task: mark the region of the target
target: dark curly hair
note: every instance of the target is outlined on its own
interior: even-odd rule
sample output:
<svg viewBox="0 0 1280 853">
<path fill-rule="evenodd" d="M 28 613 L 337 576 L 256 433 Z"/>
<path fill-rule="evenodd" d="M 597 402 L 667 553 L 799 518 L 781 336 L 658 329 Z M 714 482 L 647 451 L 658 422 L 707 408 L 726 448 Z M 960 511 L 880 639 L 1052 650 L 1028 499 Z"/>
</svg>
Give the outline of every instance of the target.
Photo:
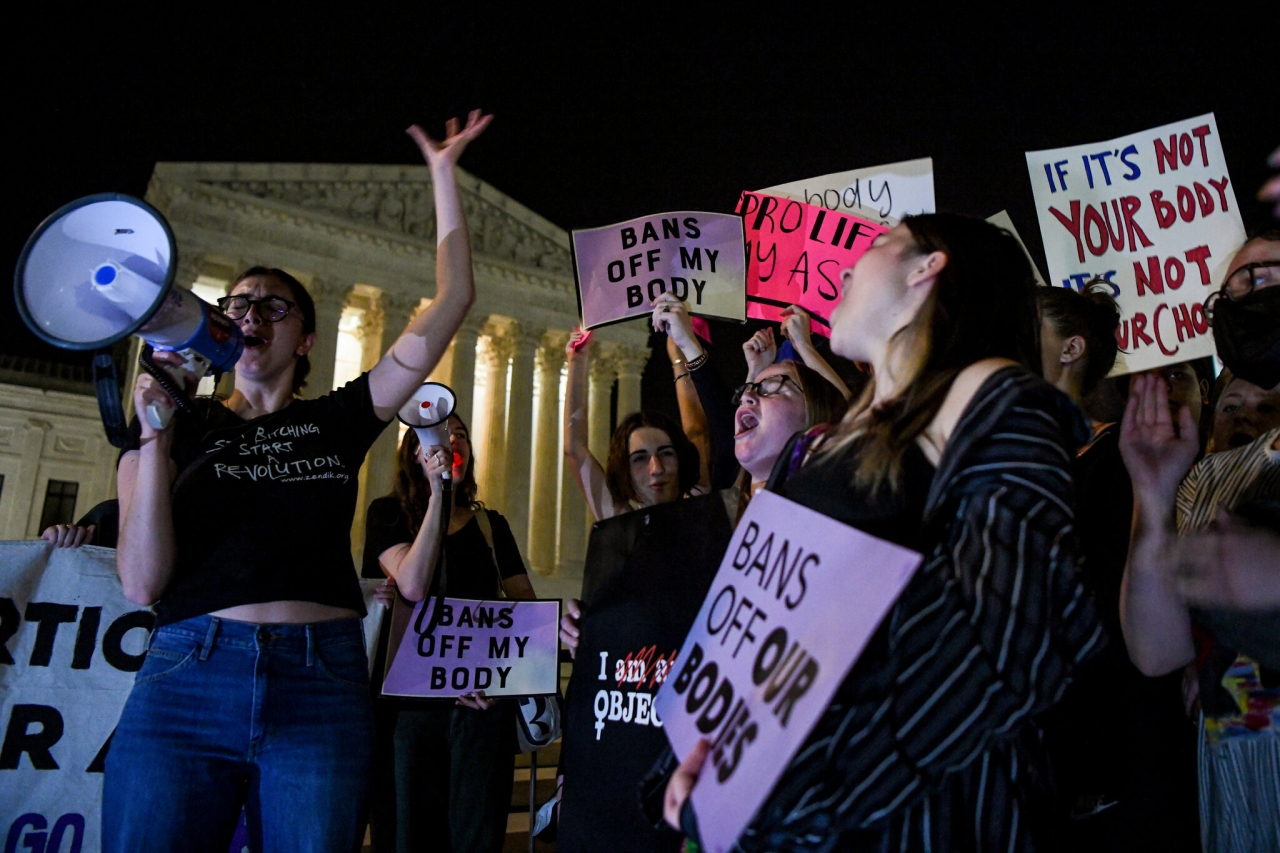
<svg viewBox="0 0 1280 853">
<path fill-rule="evenodd" d="M 285 286 L 289 291 L 302 320 L 302 330 L 304 335 L 316 332 L 316 310 L 314 302 L 306 288 L 292 275 L 282 269 L 256 265 L 240 273 L 227 288 L 226 293 L 230 294 L 239 283 L 250 277 L 261 277 L 270 278 Z M 297 356 L 292 381 L 292 393 L 297 396 L 306 385 L 306 378 L 310 371 L 310 364 L 308 355 Z"/>
<path fill-rule="evenodd" d="M 607 486 L 614 500 L 620 504 L 640 500 L 631 479 L 629 456 L 629 437 L 635 430 L 645 427 L 652 427 L 663 431 L 668 435 L 676 452 L 679 467 L 678 478 L 680 495 L 686 494 L 698 483 L 700 476 L 700 458 L 698 450 L 687 437 L 679 423 L 661 412 L 646 410 L 630 414 L 619 423 L 611 438 L 605 469 Z"/>
<path fill-rule="evenodd" d="M 1085 367 L 1082 379 L 1082 393 L 1087 396 L 1113 368 L 1117 354 L 1116 330 L 1120 322 L 1120 314 L 1116 301 L 1105 291 L 1110 287 L 1105 280 L 1095 279 L 1088 284 L 1083 292 L 1057 287 L 1042 287 L 1037 289 L 1037 303 L 1042 319 L 1048 322 L 1058 336 L 1065 338 L 1080 336 L 1085 342 Z"/>
<path fill-rule="evenodd" d="M 431 494 L 431 487 L 417 459 L 417 453 L 420 443 L 415 430 L 408 428 L 400 444 L 398 452 L 398 464 L 394 482 L 394 493 L 398 499 L 412 535 L 416 536 L 421 526 Z M 476 499 L 478 487 L 474 476 L 475 458 L 473 450 L 462 478 L 453 486 L 453 506 L 464 506 L 474 510 L 484 509 L 484 504 Z M 466 430 L 468 446 L 470 442 L 469 429 L 464 421 L 456 414 L 450 417 Z"/>
</svg>

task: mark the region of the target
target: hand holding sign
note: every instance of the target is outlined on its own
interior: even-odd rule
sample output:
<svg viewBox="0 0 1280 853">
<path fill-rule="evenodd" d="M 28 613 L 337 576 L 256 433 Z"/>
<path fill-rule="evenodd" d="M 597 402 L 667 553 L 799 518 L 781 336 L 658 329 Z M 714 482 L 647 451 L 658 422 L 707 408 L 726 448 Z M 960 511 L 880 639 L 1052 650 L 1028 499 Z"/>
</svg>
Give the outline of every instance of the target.
<svg viewBox="0 0 1280 853">
<path fill-rule="evenodd" d="M 782 322 L 784 309 L 797 304 L 809 313 L 819 333 L 830 337 L 829 316 L 842 297 L 841 271 L 854 265 L 878 235 L 889 229 L 875 222 L 790 199 L 755 193 L 743 193 L 737 208 L 746 230 L 748 317 Z"/>
<path fill-rule="evenodd" d="M 726 214 L 685 211 L 640 218 L 600 228 L 573 231 L 571 242 L 583 328 L 591 329 L 645 314 L 660 294 L 669 293 L 691 305 L 691 310 L 702 315 L 742 321 L 746 318 L 744 295 L 745 270 L 742 222 L 738 217 Z"/>
<path fill-rule="evenodd" d="M 675 753 L 686 761 L 669 785 L 666 814 L 670 821 L 686 794 L 692 799 L 707 852 L 727 851 L 755 814 L 921 561 L 921 555 L 875 538 L 767 491 L 753 499 L 735 531 L 706 599 L 653 703 Z M 699 774 L 696 767 L 703 742 L 709 755 Z"/>
<path fill-rule="evenodd" d="M 746 382 L 752 382 L 763 369 L 774 363 L 777 355 L 777 347 L 772 326 L 758 331 L 742 345 L 748 368 Z"/>
<path fill-rule="evenodd" d="M 673 341 L 687 360 L 692 360 L 703 354 L 703 349 L 697 338 L 687 304 L 670 293 L 663 293 L 653 303 L 653 311 L 651 323 L 654 331 L 664 333 Z"/>
</svg>

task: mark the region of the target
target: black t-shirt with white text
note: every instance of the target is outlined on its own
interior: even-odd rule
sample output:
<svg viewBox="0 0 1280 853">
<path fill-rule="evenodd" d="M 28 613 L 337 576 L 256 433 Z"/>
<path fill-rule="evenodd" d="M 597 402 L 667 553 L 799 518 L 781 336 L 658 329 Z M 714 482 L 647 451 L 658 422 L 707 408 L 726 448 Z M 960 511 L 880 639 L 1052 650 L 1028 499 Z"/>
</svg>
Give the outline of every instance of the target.
<svg viewBox="0 0 1280 853">
<path fill-rule="evenodd" d="M 196 440 L 196 458 L 181 470 L 173 487 L 172 504 L 177 553 L 174 575 L 156 609 L 158 626 L 234 606 L 284 600 L 301 600 L 366 612 L 350 553 L 350 530 L 358 494 L 358 472 L 366 453 L 386 424 L 375 414 L 366 373 L 337 390 L 313 400 L 296 400 L 282 410 L 247 421 L 230 413 Z"/>
</svg>

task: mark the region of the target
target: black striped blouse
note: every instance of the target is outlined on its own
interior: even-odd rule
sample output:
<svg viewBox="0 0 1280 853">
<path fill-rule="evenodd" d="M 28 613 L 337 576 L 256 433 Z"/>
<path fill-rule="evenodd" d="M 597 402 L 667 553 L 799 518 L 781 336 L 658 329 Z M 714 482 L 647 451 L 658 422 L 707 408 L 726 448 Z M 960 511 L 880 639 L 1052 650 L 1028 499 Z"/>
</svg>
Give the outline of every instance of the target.
<svg viewBox="0 0 1280 853">
<path fill-rule="evenodd" d="M 1060 393 L 1020 367 L 998 371 L 983 385 L 958 424 L 929 489 L 922 532 L 926 561 L 881 626 L 875 662 L 859 661 L 737 846 L 743 851 L 912 850 L 1030 850 L 1044 804 L 1045 773 L 1034 716 L 1058 700 L 1075 667 L 1103 645 L 1105 635 L 1077 568 L 1077 543 L 1073 527 L 1071 461 L 1088 434 L 1077 411 Z"/>
</svg>

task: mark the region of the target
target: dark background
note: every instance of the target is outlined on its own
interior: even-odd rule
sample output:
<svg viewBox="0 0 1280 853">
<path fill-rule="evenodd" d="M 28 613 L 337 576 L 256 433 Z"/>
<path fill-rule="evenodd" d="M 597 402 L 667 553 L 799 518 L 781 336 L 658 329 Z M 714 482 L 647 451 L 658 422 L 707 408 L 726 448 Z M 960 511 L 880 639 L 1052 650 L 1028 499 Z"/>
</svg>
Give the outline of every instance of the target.
<svg viewBox="0 0 1280 853">
<path fill-rule="evenodd" d="M 664 210 L 731 210 L 740 191 L 836 171 L 931 155 L 938 208 L 984 216 L 1007 208 L 1042 270 L 1044 263 L 1023 151 L 1101 140 L 1213 111 L 1247 230 L 1266 222 L 1265 208 L 1252 197 L 1267 175 L 1266 154 L 1280 142 L 1274 39 L 1280 16 L 1259 6 L 1137 13 L 1037 6 L 1035 21 L 987 14 L 935 13 L 899 4 L 897 15 L 868 16 L 862 9 L 767 18 L 745 5 L 703 14 L 675 4 L 645 6 L 646 15 L 608 17 L 574 12 L 514 13 L 501 7 L 393 12 L 307 5 L 289 16 L 252 7 L 201 4 L 204 11 L 142 14 L 120 3 L 97 16 L 64 11 L 9 28 L 8 221 L 2 244 L 4 269 L 12 269 L 22 245 L 42 218 L 70 199 L 103 190 L 143 195 L 155 161 L 421 162 L 403 129 L 415 120 L 439 135 L 445 118 L 478 106 L 497 115 L 494 124 L 463 158 L 463 167 L 564 228 L 595 226 Z M 85 364 L 85 355 L 60 351 L 36 341 L 19 323 L 9 295 L 0 314 L 0 352 Z M 750 329 L 714 323 L 722 371 L 736 373 L 737 345 Z M 666 397 L 649 370 L 645 396 Z"/>
</svg>

